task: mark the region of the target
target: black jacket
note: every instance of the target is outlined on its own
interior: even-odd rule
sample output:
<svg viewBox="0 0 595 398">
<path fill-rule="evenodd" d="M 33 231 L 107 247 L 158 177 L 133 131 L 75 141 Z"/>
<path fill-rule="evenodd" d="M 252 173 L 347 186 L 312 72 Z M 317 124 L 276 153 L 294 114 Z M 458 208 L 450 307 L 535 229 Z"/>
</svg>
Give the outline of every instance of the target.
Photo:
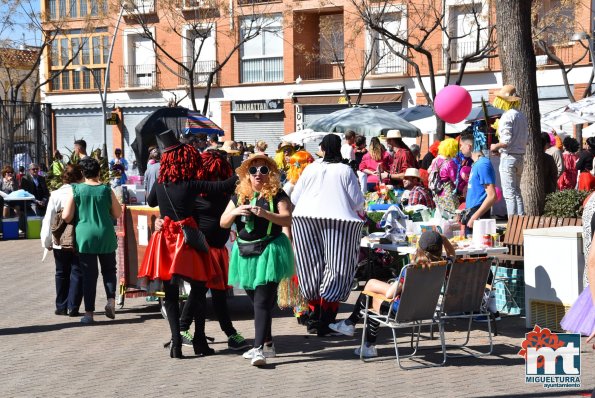
<svg viewBox="0 0 595 398">
<path fill-rule="evenodd" d="M 42 201 L 47 204 L 50 194 L 47 185 L 45 177 L 41 176 L 37 177 L 38 182 L 37 186 L 35 183 L 32 176 L 29 174 L 27 174 L 22 177 L 21 182 L 21 189 L 22 189 L 34 195 L 37 200 Z"/>
</svg>

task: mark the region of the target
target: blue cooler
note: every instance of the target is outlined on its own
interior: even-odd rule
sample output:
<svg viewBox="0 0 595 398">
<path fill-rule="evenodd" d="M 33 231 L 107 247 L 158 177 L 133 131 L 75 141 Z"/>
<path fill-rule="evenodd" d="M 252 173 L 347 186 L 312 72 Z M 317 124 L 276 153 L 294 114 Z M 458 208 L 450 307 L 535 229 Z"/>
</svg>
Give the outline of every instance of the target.
<svg viewBox="0 0 595 398">
<path fill-rule="evenodd" d="M 3 234 L 3 240 L 13 240 L 19 238 L 19 222 L 18 218 L 7 218 L 2 220 Z"/>
</svg>

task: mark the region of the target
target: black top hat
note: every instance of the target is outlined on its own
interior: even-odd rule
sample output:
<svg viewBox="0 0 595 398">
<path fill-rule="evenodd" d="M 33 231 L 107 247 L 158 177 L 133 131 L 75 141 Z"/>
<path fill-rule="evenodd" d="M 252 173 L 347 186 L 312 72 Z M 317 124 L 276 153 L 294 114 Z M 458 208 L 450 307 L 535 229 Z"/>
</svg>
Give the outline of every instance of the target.
<svg viewBox="0 0 595 398">
<path fill-rule="evenodd" d="M 176 149 L 182 145 L 176 137 L 174 133 L 170 128 L 157 136 L 159 144 L 163 153 Z"/>
</svg>

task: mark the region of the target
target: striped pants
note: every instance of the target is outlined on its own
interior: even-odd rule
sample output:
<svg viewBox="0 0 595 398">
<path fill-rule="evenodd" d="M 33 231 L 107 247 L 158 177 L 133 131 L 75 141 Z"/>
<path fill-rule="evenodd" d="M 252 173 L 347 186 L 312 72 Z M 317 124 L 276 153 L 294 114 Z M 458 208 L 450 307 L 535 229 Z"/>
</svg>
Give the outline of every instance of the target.
<svg viewBox="0 0 595 398">
<path fill-rule="evenodd" d="M 306 300 L 316 300 L 321 298 L 329 302 L 335 302 L 347 300 L 355 273 L 361 239 L 362 221 L 351 221 L 315 218 L 297 216 L 292 218 L 292 230 L 297 273 L 301 292 Z"/>
</svg>

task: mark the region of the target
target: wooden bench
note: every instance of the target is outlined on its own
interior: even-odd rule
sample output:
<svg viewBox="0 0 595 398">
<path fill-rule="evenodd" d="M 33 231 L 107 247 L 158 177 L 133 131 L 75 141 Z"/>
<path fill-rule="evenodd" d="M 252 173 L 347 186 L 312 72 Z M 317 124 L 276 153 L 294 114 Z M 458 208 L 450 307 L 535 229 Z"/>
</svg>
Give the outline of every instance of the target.
<svg viewBox="0 0 595 398">
<path fill-rule="evenodd" d="M 497 255 L 501 262 L 506 262 L 511 264 L 516 263 L 522 263 L 524 258 L 524 236 L 523 231 L 526 229 L 533 229 L 568 226 L 582 226 L 582 219 L 574 218 L 565 218 L 538 216 L 526 216 L 514 215 L 509 219 L 503 241 L 503 245 L 507 247 L 509 251 L 507 255 Z"/>
</svg>

